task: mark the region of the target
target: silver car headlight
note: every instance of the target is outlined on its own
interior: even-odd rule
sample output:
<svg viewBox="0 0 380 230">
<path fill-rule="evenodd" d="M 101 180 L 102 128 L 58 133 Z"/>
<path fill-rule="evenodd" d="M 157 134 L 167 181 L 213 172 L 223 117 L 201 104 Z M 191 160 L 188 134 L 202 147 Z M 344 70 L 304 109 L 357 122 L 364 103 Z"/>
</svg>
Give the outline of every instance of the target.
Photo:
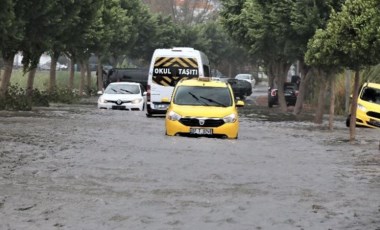
<svg viewBox="0 0 380 230">
<path fill-rule="evenodd" d="M 141 103 L 142 99 L 143 98 L 140 98 L 132 100 L 131 104 L 132 103 L 133 104 L 137 104 Z"/>
<path fill-rule="evenodd" d="M 358 109 L 364 112 L 367 112 L 367 110 L 363 105 L 359 104 L 357 105 L 357 109 Z"/>
<path fill-rule="evenodd" d="M 231 114 L 229 115 L 224 117 L 223 120 L 225 123 L 232 123 L 236 122 L 237 118 L 236 114 Z"/>
<path fill-rule="evenodd" d="M 169 111 L 167 114 L 167 119 L 174 121 L 177 121 L 181 119 L 181 116 L 173 111 Z"/>
</svg>

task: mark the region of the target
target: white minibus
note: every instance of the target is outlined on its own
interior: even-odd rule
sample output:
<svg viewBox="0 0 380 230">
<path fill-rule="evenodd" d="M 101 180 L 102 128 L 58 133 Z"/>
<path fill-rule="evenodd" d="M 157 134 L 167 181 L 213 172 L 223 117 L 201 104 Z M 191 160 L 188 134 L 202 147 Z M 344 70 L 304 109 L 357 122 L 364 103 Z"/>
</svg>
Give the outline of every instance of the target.
<svg viewBox="0 0 380 230">
<path fill-rule="evenodd" d="M 156 49 L 153 54 L 149 70 L 147 86 L 146 115 L 150 118 L 153 115 L 165 114 L 169 104 L 168 102 L 162 102 L 162 98 L 169 98 L 170 100 L 175 85 L 183 78 L 195 78 L 210 77 L 210 64 L 206 55 L 202 52 L 193 48 L 185 47 L 174 47 L 176 48 L 160 49 Z"/>
</svg>

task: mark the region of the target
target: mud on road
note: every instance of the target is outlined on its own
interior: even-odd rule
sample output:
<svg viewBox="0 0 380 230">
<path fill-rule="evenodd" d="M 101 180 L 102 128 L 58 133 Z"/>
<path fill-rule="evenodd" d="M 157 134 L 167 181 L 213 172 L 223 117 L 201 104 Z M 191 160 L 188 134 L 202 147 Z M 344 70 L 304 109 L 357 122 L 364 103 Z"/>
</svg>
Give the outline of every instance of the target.
<svg viewBox="0 0 380 230">
<path fill-rule="evenodd" d="M 365 229 L 380 230 L 380 173 L 379 130 L 367 129 L 357 129 L 357 143 L 348 144 L 348 132 L 341 117 L 337 119 L 334 132 L 327 130 L 326 125 L 318 126 L 307 120 L 296 120 L 290 116 L 279 116 L 271 110 L 249 103 L 246 107 L 240 110 L 241 121 L 238 141 L 210 138 L 168 137 L 164 135 L 164 118 L 146 118 L 144 112 L 131 112 L 98 110 L 94 104 L 54 105 L 48 108 L 37 108 L 29 112 L 0 112 L 0 229 L 192 229 L 282 229 Z"/>
</svg>

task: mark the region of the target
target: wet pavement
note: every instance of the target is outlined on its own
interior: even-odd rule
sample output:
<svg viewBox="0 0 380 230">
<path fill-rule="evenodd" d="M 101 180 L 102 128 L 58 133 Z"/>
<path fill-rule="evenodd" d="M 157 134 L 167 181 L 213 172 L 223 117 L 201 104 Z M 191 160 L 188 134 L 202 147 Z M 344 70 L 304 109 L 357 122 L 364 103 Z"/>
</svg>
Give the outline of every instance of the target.
<svg viewBox="0 0 380 230">
<path fill-rule="evenodd" d="M 327 124 L 317 125 L 311 122 L 311 115 L 307 114 L 301 119 L 269 109 L 256 103 L 260 95 L 247 98 L 246 107 L 239 109 L 241 120 L 238 140 L 208 138 L 170 137 L 164 135 L 164 121 L 162 117 L 147 118 L 143 112 L 97 110 L 94 97 L 82 104 L 70 105 L 55 104 L 48 108 L 37 108 L 29 112 L 0 112 L 0 229 L 208 229 L 271 229 L 335 229 L 380 229 L 380 171 L 379 130 L 369 129 L 357 129 L 357 141 L 353 144 L 348 143 L 349 131 L 344 125 L 344 118 L 337 117 L 334 131 L 327 130 Z"/>
</svg>

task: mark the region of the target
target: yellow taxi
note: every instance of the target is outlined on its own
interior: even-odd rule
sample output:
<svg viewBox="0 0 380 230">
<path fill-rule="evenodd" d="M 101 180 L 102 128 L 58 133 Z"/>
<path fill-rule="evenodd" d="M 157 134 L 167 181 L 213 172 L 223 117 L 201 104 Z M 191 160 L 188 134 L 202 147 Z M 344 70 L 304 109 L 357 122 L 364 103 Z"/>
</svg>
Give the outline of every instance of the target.
<svg viewBox="0 0 380 230">
<path fill-rule="evenodd" d="M 357 103 L 358 103 L 357 107 L 356 116 L 356 126 L 362 126 L 376 128 L 380 128 L 380 84 L 376 83 L 365 83 L 361 88 L 359 94 Z M 349 126 L 350 114 L 346 121 L 346 125 Z"/>
<path fill-rule="evenodd" d="M 239 121 L 237 107 L 244 107 L 244 102 L 240 100 L 235 102 L 234 95 L 231 87 L 228 83 L 214 80 L 205 77 L 202 78 L 182 80 L 178 82 L 174 89 L 170 104 L 166 113 L 165 123 L 166 131 L 166 135 L 173 136 L 177 135 L 194 136 L 208 136 L 234 139 L 238 139 Z M 168 102 L 169 98 L 164 98 L 162 102 Z"/>
</svg>

